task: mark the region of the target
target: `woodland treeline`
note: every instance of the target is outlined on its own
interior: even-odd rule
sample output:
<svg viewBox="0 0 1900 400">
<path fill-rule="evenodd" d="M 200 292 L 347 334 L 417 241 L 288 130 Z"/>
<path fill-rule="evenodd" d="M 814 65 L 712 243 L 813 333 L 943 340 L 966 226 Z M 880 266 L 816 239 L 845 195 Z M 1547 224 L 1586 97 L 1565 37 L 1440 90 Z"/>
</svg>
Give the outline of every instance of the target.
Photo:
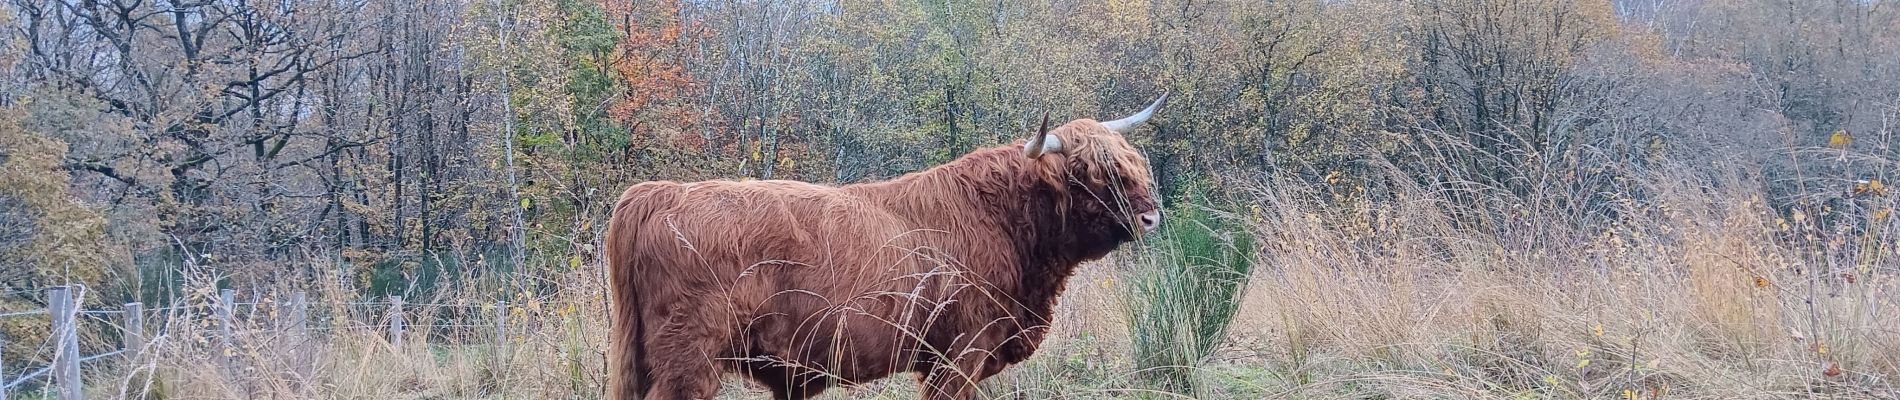
<svg viewBox="0 0 1900 400">
<path fill-rule="evenodd" d="M 1848 206 L 1862 192 L 1884 193 L 1900 94 L 1900 4 L 1879 0 L 1421 0 L 1375 1 L 603 0 L 250 1 L 246 0 L 6 0 L 0 22 L 0 303 L 30 307 L 46 284 L 85 283 L 99 304 L 175 297 L 185 272 L 210 272 L 231 286 L 304 286 L 323 279 L 347 279 L 370 294 L 444 290 L 559 290 L 546 276 L 597 267 L 608 207 L 625 185 L 651 179 L 755 178 L 847 183 L 891 177 L 1027 134 L 1036 118 L 1120 117 L 1167 91 L 1172 97 L 1151 127 L 1130 138 L 1150 155 L 1164 191 L 1280 177 L 1318 188 L 1340 203 L 1392 200 L 1394 185 L 1440 189 L 1471 211 L 1457 222 L 1540 245 L 1526 214 L 1584 226 L 1611 212 L 1607 204 L 1642 200 L 1647 188 L 1634 183 L 1665 170 L 1736 176 L 1770 187 L 1765 200 L 1779 207 Z"/>
</svg>

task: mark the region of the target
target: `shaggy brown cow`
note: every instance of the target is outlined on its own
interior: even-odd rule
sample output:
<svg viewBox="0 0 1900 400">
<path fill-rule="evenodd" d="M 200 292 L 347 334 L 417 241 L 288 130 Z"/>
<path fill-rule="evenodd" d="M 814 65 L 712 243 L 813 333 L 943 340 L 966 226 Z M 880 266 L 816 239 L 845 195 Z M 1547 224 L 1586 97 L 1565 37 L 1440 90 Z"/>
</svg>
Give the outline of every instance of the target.
<svg viewBox="0 0 1900 400">
<path fill-rule="evenodd" d="M 1074 120 L 1050 132 L 1046 115 L 1037 134 L 1017 145 L 981 149 L 952 162 L 889 181 L 835 187 L 789 181 L 644 182 L 628 188 L 617 201 L 607 237 L 612 316 L 607 396 L 612 399 L 709 399 L 716 393 L 721 372 L 739 372 L 768 387 L 777 399 L 804 399 L 834 385 L 866 382 L 902 372 L 917 372 L 926 399 L 970 399 L 977 383 L 1030 356 L 1045 335 L 1056 298 L 1079 263 L 1096 259 L 1158 225 L 1160 216 L 1146 159 L 1121 136 L 1147 119 L 1166 95 L 1138 114 L 1117 121 Z"/>
</svg>

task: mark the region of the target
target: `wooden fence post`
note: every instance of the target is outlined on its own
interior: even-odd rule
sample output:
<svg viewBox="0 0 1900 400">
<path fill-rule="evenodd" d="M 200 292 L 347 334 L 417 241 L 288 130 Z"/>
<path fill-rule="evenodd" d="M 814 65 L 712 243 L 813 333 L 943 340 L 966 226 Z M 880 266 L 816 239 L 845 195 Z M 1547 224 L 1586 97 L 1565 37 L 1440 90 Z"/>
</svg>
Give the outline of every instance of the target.
<svg viewBox="0 0 1900 400">
<path fill-rule="evenodd" d="M 235 305 L 235 289 L 221 289 L 219 296 L 219 306 L 216 311 L 219 324 L 218 331 L 222 347 L 219 352 L 228 358 L 233 352 L 233 317 Z"/>
<path fill-rule="evenodd" d="M 313 371 L 312 352 L 306 346 L 311 343 L 307 332 L 308 316 L 307 312 L 308 308 L 307 295 L 306 291 L 296 291 L 291 294 L 285 319 L 283 323 L 289 332 L 287 345 L 282 355 L 290 362 L 290 368 L 300 377 L 310 377 Z"/>
<path fill-rule="evenodd" d="M 399 351 L 404 347 L 404 326 L 403 303 L 402 297 L 393 295 L 388 297 L 391 304 L 389 314 L 389 332 L 393 346 Z"/>
<path fill-rule="evenodd" d="M 4 353 L 0 351 L 0 400 L 7 400 L 7 389 L 6 385 L 8 381 L 5 377 L 5 372 Z M 6 348 L 6 343 L 5 338 L 0 337 L 0 349 Z"/>
<path fill-rule="evenodd" d="M 77 400 L 82 398 L 79 365 L 80 357 L 76 335 L 77 313 L 70 285 L 48 289 L 47 293 L 49 306 L 52 312 L 53 332 L 57 339 L 57 344 L 53 371 L 55 380 L 60 389 L 59 398 L 63 400 Z"/>
<path fill-rule="evenodd" d="M 123 305 L 123 312 L 124 358 L 129 362 L 136 362 L 145 350 L 146 336 L 143 326 L 144 313 L 141 302 L 130 302 Z"/>
<path fill-rule="evenodd" d="M 304 339 L 306 334 L 307 316 L 307 294 L 303 291 L 293 292 L 290 298 L 287 327 L 291 332 L 294 339 L 300 344 Z"/>
<path fill-rule="evenodd" d="M 145 352 L 148 339 L 146 331 L 143 329 L 144 313 L 142 302 L 130 302 L 123 306 L 123 319 L 122 332 L 124 341 L 122 350 L 124 354 L 122 357 L 126 364 L 123 370 L 127 386 L 126 390 L 134 390 L 132 383 L 140 370 L 137 364 Z M 135 395 L 135 397 L 142 397 L 143 392 L 121 392 Z"/>
<path fill-rule="evenodd" d="M 498 365 L 504 362 L 509 346 L 509 337 L 507 327 L 509 311 L 507 301 L 497 301 L 495 308 L 496 313 L 495 318 L 495 330 L 496 352 L 495 356 Z M 497 368 L 498 371 L 505 370 Z"/>
<path fill-rule="evenodd" d="M 234 344 L 234 327 L 235 289 L 220 289 L 217 307 L 215 311 L 218 322 L 218 333 L 220 346 L 217 350 L 217 359 L 228 379 L 238 380 L 239 388 L 245 393 L 249 393 L 249 382 L 241 377 L 235 362 L 237 353 Z"/>
<path fill-rule="evenodd" d="M 504 352 L 507 351 L 507 301 L 494 301 L 494 343 L 501 345 Z"/>
</svg>

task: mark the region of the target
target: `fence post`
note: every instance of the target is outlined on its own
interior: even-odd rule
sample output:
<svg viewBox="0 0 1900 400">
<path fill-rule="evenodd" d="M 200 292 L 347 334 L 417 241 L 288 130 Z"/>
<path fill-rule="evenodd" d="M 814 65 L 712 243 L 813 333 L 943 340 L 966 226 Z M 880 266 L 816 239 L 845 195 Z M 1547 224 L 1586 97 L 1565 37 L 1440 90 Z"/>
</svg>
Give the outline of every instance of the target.
<svg viewBox="0 0 1900 400">
<path fill-rule="evenodd" d="M 496 352 L 495 357 L 499 366 L 504 361 L 507 354 L 509 342 L 509 337 L 507 329 L 508 317 L 509 313 L 508 308 L 508 303 L 505 301 L 497 301 L 495 308 L 496 314 L 495 319 L 495 330 Z"/>
<path fill-rule="evenodd" d="M 7 400 L 7 390 L 6 386 L 8 381 L 5 377 L 5 373 L 4 352 L 0 352 L 0 400 Z M 6 349 L 6 342 L 4 337 L 0 337 L 0 349 Z"/>
<path fill-rule="evenodd" d="M 388 327 L 393 346 L 399 351 L 404 347 L 404 328 L 403 301 L 401 296 L 392 295 L 388 297 L 391 304 L 389 314 L 389 325 Z"/>
<path fill-rule="evenodd" d="M 288 328 L 292 333 L 294 340 L 300 343 L 304 338 L 306 333 L 307 315 L 307 294 L 303 291 L 298 291 L 291 294 L 288 314 Z"/>
<path fill-rule="evenodd" d="M 221 342 L 220 354 L 229 357 L 233 351 L 233 321 L 235 294 L 235 289 L 221 289 L 219 295 L 219 306 L 216 311 L 219 324 L 218 332 Z"/>
<path fill-rule="evenodd" d="M 313 369 L 311 351 L 305 346 L 310 343 L 307 329 L 308 313 L 307 292 L 299 290 L 292 293 L 289 300 L 288 309 L 285 315 L 286 319 L 282 322 L 289 333 L 287 343 L 282 353 L 285 358 L 290 361 L 290 367 L 299 377 L 310 377 Z"/>
<path fill-rule="evenodd" d="M 139 359 L 145 348 L 146 336 L 143 326 L 144 313 L 141 302 L 130 302 L 123 305 L 123 318 L 124 347 L 125 359 L 129 362 L 134 362 Z"/>
<path fill-rule="evenodd" d="M 76 334 L 76 311 L 70 286 L 49 288 L 47 292 L 49 306 L 52 312 L 53 332 L 57 339 L 57 345 L 55 354 L 54 377 L 60 389 L 59 398 L 63 400 L 74 400 L 81 399 L 81 385 L 79 371 L 79 363 L 80 357 Z"/>
</svg>

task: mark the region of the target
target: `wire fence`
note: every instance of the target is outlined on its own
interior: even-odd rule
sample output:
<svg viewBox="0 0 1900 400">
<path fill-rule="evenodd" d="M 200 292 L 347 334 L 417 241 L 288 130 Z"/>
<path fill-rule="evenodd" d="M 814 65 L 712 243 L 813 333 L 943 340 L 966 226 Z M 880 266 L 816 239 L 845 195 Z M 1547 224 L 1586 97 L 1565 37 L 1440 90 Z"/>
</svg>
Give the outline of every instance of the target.
<svg viewBox="0 0 1900 400">
<path fill-rule="evenodd" d="M 22 353 L 31 355 L 32 360 L 7 360 L 0 351 L 0 400 L 39 389 L 45 398 L 78 399 L 83 395 L 84 368 L 115 378 L 137 373 L 137 368 L 102 368 L 97 365 L 123 360 L 120 365 L 134 365 L 149 349 L 151 338 L 166 336 L 175 325 L 210 322 L 208 331 L 227 358 L 246 341 L 274 341 L 285 335 L 336 334 L 342 332 L 375 332 L 395 348 L 402 348 L 412 336 L 422 343 L 469 344 L 484 342 L 505 346 L 509 335 L 511 314 L 521 313 L 522 306 L 503 301 L 480 303 L 407 303 L 399 296 L 388 296 L 386 300 L 312 303 L 304 292 L 295 292 L 286 298 L 263 301 L 239 301 L 233 288 L 220 290 L 218 296 L 195 303 L 176 301 L 166 307 L 146 308 L 141 302 L 127 303 L 118 308 L 80 309 L 86 291 L 82 285 L 45 288 L 46 308 L 0 313 L 0 319 L 35 318 L 47 322 L 49 336 Z M 108 349 L 94 349 L 95 354 L 81 353 L 81 325 L 88 325 L 100 340 L 117 339 Z M 571 306 L 560 302 L 537 302 L 529 308 Z M 0 349 L 23 345 L 0 338 Z"/>
</svg>

